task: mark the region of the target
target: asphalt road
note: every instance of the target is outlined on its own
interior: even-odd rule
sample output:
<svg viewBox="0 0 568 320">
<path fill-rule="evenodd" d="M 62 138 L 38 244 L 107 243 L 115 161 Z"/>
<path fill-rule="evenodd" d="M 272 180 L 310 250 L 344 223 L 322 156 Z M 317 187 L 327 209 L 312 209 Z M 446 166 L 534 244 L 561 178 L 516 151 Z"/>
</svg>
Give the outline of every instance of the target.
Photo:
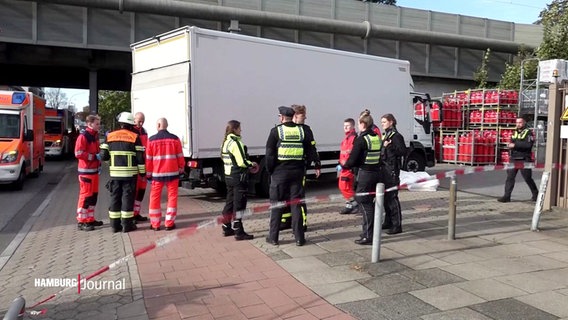
<svg viewBox="0 0 568 320">
<path fill-rule="evenodd" d="M 30 178 L 26 179 L 23 190 L 16 191 L 9 185 L 0 185 L 0 253 L 5 249 L 29 218 L 57 185 L 66 172 L 68 172 L 76 164 L 72 161 L 48 161 L 44 166 L 44 171 L 36 178 Z"/>
</svg>

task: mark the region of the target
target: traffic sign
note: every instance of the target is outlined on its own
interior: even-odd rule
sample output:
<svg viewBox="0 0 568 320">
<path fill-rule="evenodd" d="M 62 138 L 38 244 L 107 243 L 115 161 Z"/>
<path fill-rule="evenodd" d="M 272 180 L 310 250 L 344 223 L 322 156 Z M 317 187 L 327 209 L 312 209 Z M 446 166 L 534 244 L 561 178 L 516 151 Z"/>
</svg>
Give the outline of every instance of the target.
<svg viewBox="0 0 568 320">
<path fill-rule="evenodd" d="M 560 120 L 567 121 L 568 121 L 568 108 L 565 108 L 561 117 Z"/>
</svg>

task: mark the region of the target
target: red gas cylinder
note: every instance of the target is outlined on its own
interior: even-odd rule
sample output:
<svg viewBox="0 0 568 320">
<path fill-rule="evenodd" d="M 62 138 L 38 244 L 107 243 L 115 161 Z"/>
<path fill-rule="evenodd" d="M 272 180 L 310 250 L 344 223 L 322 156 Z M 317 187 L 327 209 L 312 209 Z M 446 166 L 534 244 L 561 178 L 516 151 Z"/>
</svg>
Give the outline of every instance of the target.
<svg viewBox="0 0 568 320">
<path fill-rule="evenodd" d="M 463 136 L 459 136 L 458 140 L 457 149 L 458 151 L 457 156 L 457 160 L 461 162 L 462 161 L 464 161 L 465 147 L 465 136 L 461 135 Z"/>
<path fill-rule="evenodd" d="M 465 138 L 465 154 L 464 161 L 467 162 L 472 162 L 473 160 L 474 149 L 473 142 L 473 134 L 467 134 Z"/>
<path fill-rule="evenodd" d="M 471 104 L 480 104 L 479 97 L 479 91 L 472 91 L 470 95 L 470 100 Z"/>
<path fill-rule="evenodd" d="M 500 96 L 499 95 L 499 91 L 497 90 L 492 90 L 491 93 L 491 103 L 494 104 L 498 104 Z"/>
<path fill-rule="evenodd" d="M 445 136 L 443 139 L 442 151 L 443 153 L 443 160 L 450 160 L 450 149 L 451 137 L 449 136 Z"/>
<path fill-rule="evenodd" d="M 486 142 L 485 137 L 481 136 L 483 135 L 477 135 L 475 139 L 475 152 L 474 161 L 477 163 L 481 163 L 485 162 L 486 147 L 485 144 Z"/>
<path fill-rule="evenodd" d="M 440 110 L 440 106 L 439 102 L 433 102 L 431 106 L 431 112 L 430 117 L 432 122 L 439 123 L 440 121 L 440 115 L 441 117 Z"/>
<path fill-rule="evenodd" d="M 501 163 L 509 163 L 509 152 L 507 151 L 501 151 Z"/>
</svg>

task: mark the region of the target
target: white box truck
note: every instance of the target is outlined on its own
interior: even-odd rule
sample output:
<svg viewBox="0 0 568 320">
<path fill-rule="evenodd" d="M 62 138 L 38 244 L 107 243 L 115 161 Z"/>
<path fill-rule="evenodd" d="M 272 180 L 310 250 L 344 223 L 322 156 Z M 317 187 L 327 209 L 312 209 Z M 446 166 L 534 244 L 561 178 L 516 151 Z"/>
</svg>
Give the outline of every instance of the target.
<svg viewBox="0 0 568 320">
<path fill-rule="evenodd" d="M 416 171 L 434 165 L 433 133 L 429 116 L 429 98 L 421 94 L 415 94 L 408 61 L 380 57 L 192 27 L 183 27 L 131 45 L 133 62 L 132 85 L 132 112 L 144 112 L 146 116 L 146 128 L 150 136 L 156 133 L 154 122 L 160 117 L 168 118 L 169 131 L 180 137 L 188 166 L 186 186 L 223 188 L 223 172 L 220 150 L 227 121 L 235 119 L 241 122 L 244 142 L 252 159 L 262 165 L 268 133 L 277 123 L 277 106 L 299 104 L 307 106 L 307 123 L 312 128 L 325 172 L 334 171 L 339 157 L 339 146 L 344 136 L 343 123 L 346 118 L 357 118 L 362 110 L 369 109 L 377 124 L 384 113 L 393 113 L 398 121 L 397 128 L 403 135 L 408 146 L 408 153 L 404 165 L 405 170 Z M 262 169 L 251 180 L 257 191 L 266 195 L 268 187 L 268 174 Z"/>
</svg>

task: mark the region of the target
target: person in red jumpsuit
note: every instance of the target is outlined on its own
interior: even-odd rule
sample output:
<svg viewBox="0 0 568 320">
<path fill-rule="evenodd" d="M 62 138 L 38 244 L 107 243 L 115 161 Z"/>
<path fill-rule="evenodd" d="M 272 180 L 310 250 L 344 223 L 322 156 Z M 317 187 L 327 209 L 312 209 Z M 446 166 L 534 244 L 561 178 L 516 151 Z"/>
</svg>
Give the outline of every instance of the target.
<svg viewBox="0 0 568 320">
<path fill-rule="evenodd" d="M 144 216 L 140 215 L 141 208 L 141 204 L 144 197 L 147 184 L 146 178 L 143 176 L 138 176 L 138 178 L 135 192 L 134 213 L 134 222 L 143 222 L 148 220 L 148 218 Z M 141 141 L 144 148 L 147 148 L 148 144 L 148 135 L 146 131 L 143 127 L 145 120 L 145 115 L 141 112 L 137 112 L 134 116 L 135 125 L 133 127 L 134 132 L 138 133 Z"/>
<path fill-rule="evenodd" d="M 101 165 L 101 160 L 99 144 L 98 132 L 100 128 L 100 117 L 93 115 L 89 115 L 86 119 L 87 127 L 77 138 L 75 145 L 74 152 L 75 156 L 78 160 L 79 197 L 77 207 L 76 216 L 79 230 L 88 231 L 93 231 L 95 226 L 101 226 L 104 222 L 95 220 L 94 212 L 98 197 L 99 181 L 99 173 Z"/>
<path fill-rule="evenodd" d="M 344 130 L 345 136 L 341 144 L 340 149 L 339 168 L 338 166 L 339 174 L 338 185 L 339 189 L 346 201 L 346 205 L 340 212 L 340 214 L 350 214 L 358 212 L 358 205 L 354 198 L 355 193 L 354 188 L 355 175 L 352 169 L 341 169 L 341 165 L 345 165 L 353 147 L 353 143 L 357 135 L 355 128 L 355 122 L 353 118 L 344 119 Z"/>
<path fill-rule="evenodd" d="M 165 231 L 176 229 L 175 220 L 177 213 L 177 208 L 179 177 L 184 171 L 184 166 L 185 162 L 180 139 L 175 135 L 169 132 L 167 119 L 161 118 L 157 120 L 157 127 L 158 133 L 150 137 L 146 151 L 146 171 L 147 177 L 151 182 L 151 186 L 149 206 L 149 213 L 152 231 L 160 231 L 161 218 L 162 214 L 161 207 L 161 195 L 164 185 L 167 189 L 167 206 L 165 220 Z"/>
</svg>

